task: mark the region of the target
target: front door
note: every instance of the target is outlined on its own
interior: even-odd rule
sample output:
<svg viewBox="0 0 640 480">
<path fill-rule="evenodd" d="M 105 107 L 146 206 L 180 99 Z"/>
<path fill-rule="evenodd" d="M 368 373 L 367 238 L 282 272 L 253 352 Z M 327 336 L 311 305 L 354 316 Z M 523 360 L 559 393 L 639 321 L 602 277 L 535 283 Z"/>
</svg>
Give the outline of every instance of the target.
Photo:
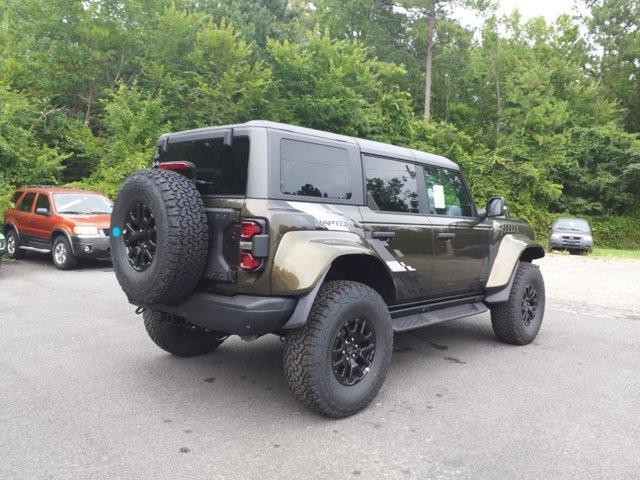
<svg viewBox="0 0 640 480">
<path fill-rule="evenodd" d="M 32 231 L 33 237 L 31 246 L 44 249 L 51 248 L 50 239 L 55 221 L 52 217 L 52 212 L 49 198 L 47 193 L 40 193 L 37 197 L 31 221 L 32 223 Z M 38 213 L 38 209 L 48 211 L 48 216 L 43 213 Z"/>
<path fill-rule="evenodd" d="M 408 303 L 429 298 L 433 265 L 433 232 L 425 210 L 424 195 L 419 195 L 421 167 L 410 162 L 394 159 L 363 155 L 363 163 L 367 189 L 367 207 L 361 207 L 362 218 L 370 245 L 387 265 L 391 272 L 396 286 L 399 303 Z"/>
<path fill-rule="evenodd" d="M 488 274 L 489 248 L 492 236 L 492 223 L 480 219 L 461 175 L 459 171 L 435 166 L 423 166 L 427 192 L 429 218 L 434 230 L 434 271 L 432 293 L 433 297 L 445 297 L 478 293 L 482 292 L 486 284 Z"/>
</svg>

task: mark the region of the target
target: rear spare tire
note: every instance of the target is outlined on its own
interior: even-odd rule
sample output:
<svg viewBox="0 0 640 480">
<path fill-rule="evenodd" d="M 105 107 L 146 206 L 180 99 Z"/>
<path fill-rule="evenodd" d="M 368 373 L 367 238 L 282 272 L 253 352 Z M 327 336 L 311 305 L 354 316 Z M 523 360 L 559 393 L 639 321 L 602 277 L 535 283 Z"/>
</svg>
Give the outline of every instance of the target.
<svg viewBox="0 0 640 480">
<path fill-rule="evenodd" d="M 202 276 L 206 264 L 209 241 L 209 227 L 203 201 L 193 182 L 176 172 L 155 169 L 138 171 L 127 178 L 119 192 L 113 208 L 111 223 L 111 252 L 114 270 L 120 284 L 130 301 L 144 305 L 157 304 L 176 304 L 186 297 L 195 287 Z"/>
</svg>

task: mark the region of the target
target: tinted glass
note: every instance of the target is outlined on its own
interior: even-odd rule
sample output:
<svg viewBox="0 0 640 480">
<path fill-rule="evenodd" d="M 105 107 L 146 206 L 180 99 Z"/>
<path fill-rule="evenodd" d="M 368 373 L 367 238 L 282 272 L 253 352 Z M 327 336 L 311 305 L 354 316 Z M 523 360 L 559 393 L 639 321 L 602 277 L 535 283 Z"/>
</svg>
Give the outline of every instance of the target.
<svg viewBox="0 0 640 480">
<path fill-rule="evenodd" d="M 196 168 L 196 177 L 197 189 L 204 195 L 246 195 L 246 189 L 250 142 L 248 136 L 235 136 L 231 147 L 223 145 L 223 137 L 174 143 L 169 144 L 168 151 L 160 154 L 159 162 L 171 161 L 185 161 L 192 162 Z"/>
<path fill-rule="evenodd" d="M 429 205 L 430 214 L 451 216 L 458 217 L 460 216 L 469 217 L 473 216 L 473 210 L 471 201 L 459 172 L 442 168 L 426 166 L 424 168 Z"/>
<path fill-rule="evenodd" d="M 37 199 L 35 209 L 43 208 L 47 210 L 48 211 L 50 211 L 50 205 L 48 197 L 46 194 L 39 194 L 38 198 Z"/>
<path fill-rule="evenodd" d="M 53 194 L 53 200 L 58 214 L 75 214 L 80 215 L 87 214 L 111 214 L 113 206 L 110 200 L 103 196 L 94 194 L 75 193 L 73 194 Z"/>
<path fill-rule="evenodd" d="M 27 193 L 23 198 L 20 204 L 20 206 L 19 210 L 23 212 L 30 212 L 35 197 L 35 193 Z"/>
<path fill-rule="evenodd" d="M 413 164 L 393 160 L 364 156 L 363 160 L 365 171 L 368 195 L 375 203 L 373 207 L 383 211 L 415 213 L 419 213 L 419 206 L 417 189 L 416 168 Z"/>
<path fill-rule="evenodd" d="M 587 232 L 589 231 L 589 227 L 588 223 L 584 220 L 580 219 L 558 219 L 555 223 L 553 228 L 555 229 L 576 231 Z"/>
<path fill-rule="evenodd" d="M 15 205 L 24 192 L 20 191 L 16 191 L 12 196 L 11 202 Z"/>
<path fill-rule="evenodd" d="M 285 194 L 341 199 L 350 199 L 352 195 L 352 185 L 351 172 L 348 151 L 341 148 L 287 139 L 282 139 L 280 145 L 281 167 L 281 192 Z"/>
</svg>

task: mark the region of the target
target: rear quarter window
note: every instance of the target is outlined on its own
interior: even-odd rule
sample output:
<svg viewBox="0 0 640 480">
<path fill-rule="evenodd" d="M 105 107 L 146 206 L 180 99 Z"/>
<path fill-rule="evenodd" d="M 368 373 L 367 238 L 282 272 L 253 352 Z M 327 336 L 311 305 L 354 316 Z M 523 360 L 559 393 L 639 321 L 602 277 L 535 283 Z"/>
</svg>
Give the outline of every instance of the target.
<svg viewBox="0 0 640 480">
<path fill-rule="evenodd" d="M 23 194 L 25 192 L 21 191 L 15 191 L 11 198 L 12 206 L 15 208 L 20 198 Z"/>
<path fill-rule="evenodd" d="M 281 193 L 291 195 L 337 199 L 352 199 L 352 176 L 348 150 L 342 148 L 289 139 L 282 139 L 280 143 L 280 169 L 281 173 L 280 186 Z"/>
</svg>

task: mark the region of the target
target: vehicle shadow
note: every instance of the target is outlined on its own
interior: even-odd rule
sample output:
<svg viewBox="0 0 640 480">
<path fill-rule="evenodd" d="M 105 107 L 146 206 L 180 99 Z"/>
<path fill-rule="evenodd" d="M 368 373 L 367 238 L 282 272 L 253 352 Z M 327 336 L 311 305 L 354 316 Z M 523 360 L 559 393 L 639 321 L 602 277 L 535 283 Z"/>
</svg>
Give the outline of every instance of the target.
<svg viewBox="0 0 640 480">
<path fill-rule="evenodd" d="M 160 351 L 136 366 L 132 374 L 142 378 L 136 379 L 142 389 L 156 391 L 161 386 L 171 385 L 174 390 L 168 393 L 174 400 L 200 410 L 214 408 L 219 415 L 234 415 L 240 409 L 260 408 L 260 414 L 267 417 L 273 415 L 274 419 L 284 410 L 291 414 L 302 415 L 307 419 L 320 418 L 299 405 L 290 393 L 282 369 L 282 344 L 276 336 L 268 336 L 249 343 L 243 342 L 236 338 L 228 340 L 215 352 L 201 357 L 189 358 L 178 358 Z M 493 348 L 498 343 L 492 333 L 487 314 L 465 320 L 455 321 L 410 332 L 395 334 L 394 349 L 387 383 L 396 383 L 411 371 L 428 368 L 431 373 L 452 368 L 456 364 L 471 362 L 484 350 Z M 163 401 L 159 401 L 159 408 L 167 408 Z M 429 382 L 426 376 L 417 381 Z"/>
<path fill-rule="evenodd" d="M 18 265 L 23 262 L 32 265 L 39 265 L 50 268 L 54 270 L 57 270 L 51 258 L 51 254 L 31 252 L 27 251 L 21 259 L 17 260 L 10 259 L 6 257 L 2 258 L 3 263 L 11 263 L 15 265 Z M 72 270 L 68 270 L 68 272 L 87 270 L 95 270 L 99 269 L 112 271 L 112 264 L 110 260 L 95 260 L 79 259 L 77 267 Z"/>
</svg>

